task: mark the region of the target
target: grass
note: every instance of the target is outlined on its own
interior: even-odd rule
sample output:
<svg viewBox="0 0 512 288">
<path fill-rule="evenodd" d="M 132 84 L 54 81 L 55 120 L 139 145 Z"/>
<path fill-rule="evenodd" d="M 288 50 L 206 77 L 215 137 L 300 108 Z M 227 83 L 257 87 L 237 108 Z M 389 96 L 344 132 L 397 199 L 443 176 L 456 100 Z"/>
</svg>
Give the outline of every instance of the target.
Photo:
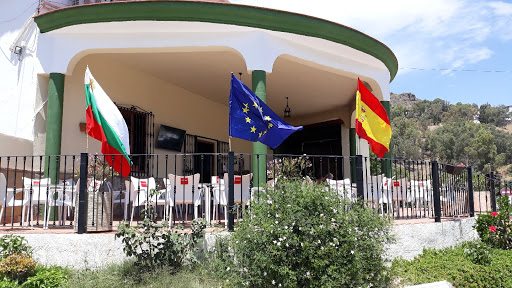
<svg viewBox="0 0 512 288">
<path fill-rule="evenodd" d="M 112 265 L 100 270 L 76 271 L 72 276 L 65 287 L 99 288 L 104 287 L 114 288 L 119 287 L 152 287 L 157 288 L 162 287 L 191 288 L 216 287 L 222 286 L 222 282 L 201 268 L 197 268 L 192 270 L 184 269 L 178 272 L 168 268 L 158 268 L 153 271 L 141 272 L 138 267 L 134 266 L 132 261 L 119 265 Z"/>
<path fill-rule="evenodd" d="M 392 273 L 401 285 L 408 284 L 421 284 L 445 280 L 451 283 L 456 287 L 512 287 L 512 251 L 478 247 L 478 243 L 466 243 L 455 247 L 437 250 L 429 249 L 425 249 L 423 253 L 410 261 L 399 259 L 393 261 L 392 266 Z M 487 258 L 487 260 L 481 260 Z"/>
</svg>

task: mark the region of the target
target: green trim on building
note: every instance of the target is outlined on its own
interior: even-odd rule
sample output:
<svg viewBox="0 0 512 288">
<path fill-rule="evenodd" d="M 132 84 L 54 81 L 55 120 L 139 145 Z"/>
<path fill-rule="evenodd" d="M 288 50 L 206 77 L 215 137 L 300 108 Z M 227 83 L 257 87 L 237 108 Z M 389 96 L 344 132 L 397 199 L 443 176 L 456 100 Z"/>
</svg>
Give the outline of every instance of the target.
<svg viewBox="0 0 512 288">
<path fill-rule="evenodd" d="M 356 148 L 356 141 L 357 137 L 356 133 L 355 128 L 350 128 L 349 131 L 349 136 L 350 156 L 350 165 L 351 177 L 352 183 L 356 183 L 356 164 L 355 157 L 357 152 Z"/>
<path fill-rule="evenodd" d="M 254 186 L 260 187 L 266 185 L 266 162 L 267 146 L 259 142 L 253 142 L 253 154 L 260 154 L 258 155 L 253 155 L 253 172 Z M 261 70 L 254 70 L 252 73 L 252 89 L 255 94 L 266 104 L 266 72 Z"/>
<path fill-rule="evenodd" d="M 391 160 L 392 156 L 392 148 L 390 144 L 389 148 L 389 152 L 385 153 L 383 160 L 385 160 L 381 162 L 381 168 L 382 172 L 386 177 L 391 178 L 392 176 L 392 164 Z M 387 113 L 388 117 L 390 117 L 390 110 L 391 108 L 390 101 L 381 101 L 381 103 L 385 109 Z"/>
<path fill-rule="evenodd" d="M 61 155 L 62 126 L 64 87 L 65 75 L 60 73 L 50 73 L 48 89 L 48 102 L 46 128 L 46 138 L 45 153 L 47 156 L 45 163 L 45 177 L 50 177 L 53 183 L 57 183 L 59 177 L 60 157 L 55 155 Z"/>
<path fill-rule="evenodd" d="M 120 2 L 69 7 L 46 13 L 35 17 L 35 20 L 42 34 L 61 28 L 79 24 L 109 22 L 146 20 L 155 21 L 186 21 L 228 24 L 258 28 L 307 36 L 323 39 L 348 46 L 373 56 L 383 62 L 390 72 L 390 80 L 394 79 L 398 69 L 398 63 L 397 59 L 391 50 L 381 42 L 365 34 L 346 26 L 325 20 L 309 16 L 288 12 L 256 7 L 240 5 L 200 2 L 176 1 L 142 1 L 138 2 Z"/>
</svg>

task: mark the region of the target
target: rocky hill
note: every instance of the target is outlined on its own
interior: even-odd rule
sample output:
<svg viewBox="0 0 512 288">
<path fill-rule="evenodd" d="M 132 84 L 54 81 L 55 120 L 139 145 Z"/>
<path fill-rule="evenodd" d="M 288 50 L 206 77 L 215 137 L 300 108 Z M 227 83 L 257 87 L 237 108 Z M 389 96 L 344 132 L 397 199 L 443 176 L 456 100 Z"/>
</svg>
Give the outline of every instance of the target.
<svg viewBox="0 0 512 288">
<path fill-rule="evenodd" d="M 422 101 L 419 99 L 413 94 L 411 93 L 405 93 L 397 94 L 391 93 L 390 98 L 390 102 L 392 107 L 396 107 L 396 105 L 400 104 L 408 108 L 409 110 L 414 104 L 414 103 Z"/>
</svg>

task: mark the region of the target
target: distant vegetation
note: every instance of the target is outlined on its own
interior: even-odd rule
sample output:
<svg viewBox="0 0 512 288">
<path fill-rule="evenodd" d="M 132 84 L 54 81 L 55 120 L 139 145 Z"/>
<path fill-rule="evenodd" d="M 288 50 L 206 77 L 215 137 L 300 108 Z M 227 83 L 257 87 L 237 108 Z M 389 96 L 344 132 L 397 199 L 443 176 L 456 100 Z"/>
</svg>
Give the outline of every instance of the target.
<svg viewBox="0 0 512 288">
<path fill-rule="evenodd" d="M 405 94 L 391 94 L 391 101 L 392 108 L 390 117 L 393 134 L 391 143 L 394 158 L 415 159 L 434 159 L 444 163 L 470 165 L 481 172 L 488 172 L 490 168 L 495 169 L 509 164 L 512 159 L 512 136 L 507 129 L 507 125 L 511 123 L 512 116 L 507 106 L 502 105 L 498 106 L 456 103 L 452 105 L 447 101 L 438 98 L 432 101 L 417 99 L 413 94 L 407 93 Z"/>
</svg>

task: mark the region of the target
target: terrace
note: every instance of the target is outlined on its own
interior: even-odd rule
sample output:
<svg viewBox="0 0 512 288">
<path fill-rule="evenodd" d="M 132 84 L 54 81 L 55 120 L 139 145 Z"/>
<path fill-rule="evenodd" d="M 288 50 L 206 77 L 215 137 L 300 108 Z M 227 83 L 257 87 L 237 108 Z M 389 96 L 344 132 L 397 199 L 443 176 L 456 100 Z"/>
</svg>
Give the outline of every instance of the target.
<svg viewBox="0 0 512 288">
<path fill-rule="evenodd" d="M 2 205 L 0 228 L 3 232 L 85 233 L 114 230 L 121 221 L 130 221 L 132 226 L 143 220 L 140 210 L 149 205 L 156 207 L 158 221 L 174 227 L 188 227 L 194 218 L 204 218 L 209 227 L 222 227 L 232 231 L 236 222 L 244 217 L 243 207 L 250 207 L 251 201 L 258 201 L 266 189 L 270 189 L 292 175 L 301 175 L 305 185 L 317 183 L 343 198 L 352 201 L 360 199 L 367 205 L 374 208 L 381 216 L 395 218 L 395 224 L 429 222 L 461 218 L 496 209 L 496 196 L 510 194 L 510 189 L 495 178 L 493 174 L 486 176 L 474 174 L 471 167 L 459 167 L 431 161 L 368 158 L 359 155 L 354 157 L 310 155 L 244 154 L 230 152 L 226 153 L 188 154 L 148 154 L 131 156 L 138 170 L 133 170 L 130 176 L 122 177 L 112 170 L 106 161 L 109 156 L 95 155 L 23 156 L 0 156 L 0 193 Z M 266 170 L 261 170 L 261 163 L 266 163 Z"/>
</svg>

